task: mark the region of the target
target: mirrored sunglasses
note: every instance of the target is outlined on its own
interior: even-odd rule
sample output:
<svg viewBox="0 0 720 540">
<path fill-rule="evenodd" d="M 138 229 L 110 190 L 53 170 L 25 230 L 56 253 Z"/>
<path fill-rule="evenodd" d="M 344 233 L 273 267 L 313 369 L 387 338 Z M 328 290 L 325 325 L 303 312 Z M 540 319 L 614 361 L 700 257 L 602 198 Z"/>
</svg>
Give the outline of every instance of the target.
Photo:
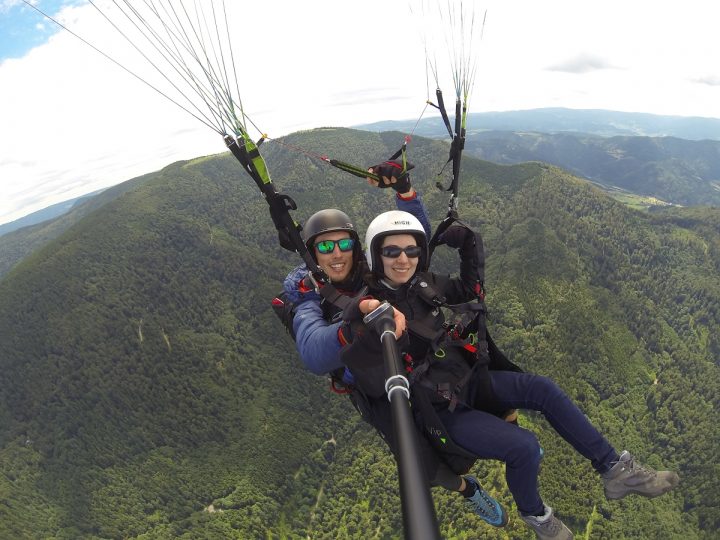
<svg viewBox="0 0 720 540">
<path fill-rule="evenodd" d="M 389 258 L 398 258 L 400 254 L 404 252 L 408 258 L 418 258 L 421 254 L 422 250 L 420 246 L 415 245 L 407 246 L 403 248 L 395 245 L 390 245 L 381 248 L 381 252 L 382 256 Z"/>
<path fill-rule="evenodd" d="M 322 254 L 328 254 L 333 252 L 337 244 L 341 252 L 347 252 L 352 250 L 355 242 L 353 238 L 345 238 L 338 240 L 326 240 L 316 243 L 314 247 Z"/>
</svg>

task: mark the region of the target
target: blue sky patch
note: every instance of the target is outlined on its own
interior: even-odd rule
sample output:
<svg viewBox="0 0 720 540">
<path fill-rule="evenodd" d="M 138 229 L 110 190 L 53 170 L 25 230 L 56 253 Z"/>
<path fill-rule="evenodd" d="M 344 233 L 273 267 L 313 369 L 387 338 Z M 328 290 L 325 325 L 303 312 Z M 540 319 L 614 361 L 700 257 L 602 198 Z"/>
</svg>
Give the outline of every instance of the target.
<svg viewBox="0 0 720 540">
<path fill-rule="evenodd" d="M 43 16 L 20 0 L 0 0 L 0 61 L 11 58 L 20 58 L 33 48 L 43 44 L 53 35 L 61 30 L 57 25 Z M 55 16 L 63 6 L 78 3 L 72 0 L 35 0 L 31 2 L 40 9 L 51 16 Z"/>
</svg>

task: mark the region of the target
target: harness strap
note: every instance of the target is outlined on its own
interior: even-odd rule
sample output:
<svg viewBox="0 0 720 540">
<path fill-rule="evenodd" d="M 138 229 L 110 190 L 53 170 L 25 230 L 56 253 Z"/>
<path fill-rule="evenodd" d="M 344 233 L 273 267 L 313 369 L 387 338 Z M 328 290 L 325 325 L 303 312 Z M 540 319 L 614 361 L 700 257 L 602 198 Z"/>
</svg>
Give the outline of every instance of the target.
<svg viewBox="0 0 720 540">
<path fill-rule="evenodd" d="M 411 280 L 410 287 L 417 292 L 418 296 L 426 303 L 434 307 L 439 307 L 447 305 L 445 297 L 441 295 L 428 277 L 429 274 L 423 272 L 418 274 Z"/>
<path fill-rule="evenodd" d="M 409 320 L 406 324 L 410 332 L 416 335 L 429 343 L 433 350 L 434 351 L 438 350 L 447 337 L 447 333 L 445 329 L 436 330 L 419 321 Z"/>
<path fill-rule="evenodd" d="M 302 292 L 317 291 L 326 303 L 336 308 L 341 312 L 358 297 L 366 295 L 367 287 L 363 287 L 359 292 L 351 296 L 338 290 L 332 282 L 317 283 L 310 271 L 299 283 L 299 290 Z"/>
<path fill-rule="evenodd" d="M 353 298 L 342 293 L 331 283 L 326 283 L 318 288 L 318 292 L 326 302 L 342 311 L 352 302 Z"/>
<path fill-rule="evenodd" d="M 442 452 L 470 459 L 471 463 L 478 457 L 458 445 L 453 441 L 439 417 L 429 398 L 429 392 L 418 391 L 413 393 L 413 404 L 416 405 L 427 435 L 432 444 Z"/>
<path fill-rule="evenodd" d="M 437 308 L 444 307 L 458 314 L 471 314 L 472 318 L 486 311 L 485 305 L 481 300 L 484 298 L 480 284 L 478 283 L 479 288 L 476 292 L 478 298 L 458 304 L 448 304 L 445 297 L 440 294 L 423 272 L 414 277 L 411 286 L 417 293 L 420 298 L 429 305 Z"/>
<path fill-rule="evenodd" d="M 457 304 L 447 304 L 444 297 L 440 295 L 435 287 L 425 275 L 421 274 L 413 279 L 412 287 L 417 291 L 419 298 L 435 309 L 444 307 L 461 316 L 451 325 L 446 325 L 440 329 L 435 329 L 421 320 L 408 320 L 407 324 L 409 331 L 427 341 L 435 352 L 440 350 L 444 344 L 463 347 L 470 345 L 473 349 L 466 349 L 474 353 L 481 344 L 476 341 L 480 338 L 480 331 L 475 341 L 471 337 L 461 338 L 462 332 L 476 320 L 478 328 L 485 329 L 484 318 L 486 311 L 484 303 L 479 299 Z M 479 347 L 482 350 L 487 350 L 487 345 Z"/>
</svg>

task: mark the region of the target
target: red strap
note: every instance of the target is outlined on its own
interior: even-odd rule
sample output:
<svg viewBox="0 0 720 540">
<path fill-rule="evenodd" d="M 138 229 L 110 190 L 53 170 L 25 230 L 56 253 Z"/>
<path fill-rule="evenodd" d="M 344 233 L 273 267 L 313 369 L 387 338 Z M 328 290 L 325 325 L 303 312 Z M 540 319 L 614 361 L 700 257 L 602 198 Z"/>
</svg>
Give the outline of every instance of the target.
<svg viewBox="0 0 720 540">
<path fill-rule="evenodd" d="M 337 332 L 338 340 L 341 345 L 343 347 L 349 344 L 349 342 L 344 335 L 343 330 L 342 332 L 343 327 L 341 324 Z"/>
<path fill-rule="evenodd" d="M 404 201 L 408 201 L 416 199 L 418 195 L 417 191 L 413 191 L 412 195 L 406 197 L 399 193 L 397 193 L 397 197 L 400 199 Z"/>
</svg>

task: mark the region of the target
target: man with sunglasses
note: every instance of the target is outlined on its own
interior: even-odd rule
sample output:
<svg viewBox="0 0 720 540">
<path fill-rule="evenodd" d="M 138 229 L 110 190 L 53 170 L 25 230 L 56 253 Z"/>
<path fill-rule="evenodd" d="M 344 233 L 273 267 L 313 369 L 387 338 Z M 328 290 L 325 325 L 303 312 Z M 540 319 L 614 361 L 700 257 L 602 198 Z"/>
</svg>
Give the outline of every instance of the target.
<svg viewBox="0 0 720 540">
<path fill-rule="evenodd" d="M 331 374 L 333 381 L 348 389 L 353 404 L 367 422 L 374 426 L 390 448 L 394 448 L 390 411 L 387 399 L 374 399 L 353 390 L 353 375 L 341 362 L 340 351 L 348 342 L 342 326 L 342 309 L 324 300 L 317 290 L 318 286 L 305 266 L 301 265 L 289 273 L 284 283 L 286 298 L 294 304 L 293 330 L 298 351 L 305 366 L 312 372 L 319 375 Z M 357 232 L 346 214 L 336 209 L 326 209 L 316 213 L 307 220 L 303 229 L 305 243 L 317 263 L 325 271 L 334 289 L 352 298 L 363 288 L 363 278 L 368 269 Z M 457 475 L 449 466 L 424 437 L 418 438 L 431 483 L 462 494 L 471 510 L 492 526 L 501 527 L 507 523 L 507 515 L 502 506 L 483 489 L 475 477 Z M 426 235 L 430 237 L 430 225 L 426 210 L 419 195 L 410 184 L 409 175 L 397 179 L 403 167 L 397 162 L 386 162 L 368 169 L 382 178 L 380 182 L 368 178 L 369 184 L 381 188 L 390 187 L 396 191 L 396 207 L 415 216 L 422 225 Z M 395 309 L 396 333 L 400 336 L 404 329 L 404 314 Z M 408 162 L 407 170 L 414 168 Z"/>
</svg>

